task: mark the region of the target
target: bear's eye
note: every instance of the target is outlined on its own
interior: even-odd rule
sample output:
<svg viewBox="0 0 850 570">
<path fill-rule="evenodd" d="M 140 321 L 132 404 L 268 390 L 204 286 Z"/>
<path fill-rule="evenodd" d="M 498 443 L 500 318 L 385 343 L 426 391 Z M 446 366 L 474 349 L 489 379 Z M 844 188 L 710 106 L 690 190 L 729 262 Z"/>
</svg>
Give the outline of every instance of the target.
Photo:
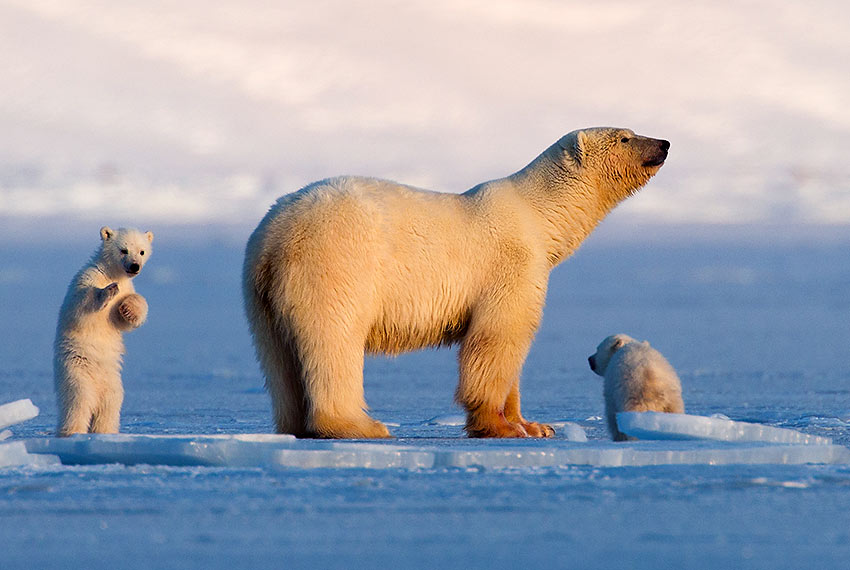
<svg viewBox="0 0 850 570">
<path fill-rule="evenodd" d="M 145 255 L 145 251 L 143 250 L 141 250 L 140 253 L 141 256 L 144 256 Z"/>
<path fill-rule="evenodd" d="M 119 250 L 121 251 L 120 252 L 125 255 L 128 254 L 128 249 L 124 248 L 123 248 Z"/>
<path fill-rule="evenodd" d="M 631 140 L 627 137 L 623 137 L 620 142 L 623 143 L 627 143 Z"/>
</svg>

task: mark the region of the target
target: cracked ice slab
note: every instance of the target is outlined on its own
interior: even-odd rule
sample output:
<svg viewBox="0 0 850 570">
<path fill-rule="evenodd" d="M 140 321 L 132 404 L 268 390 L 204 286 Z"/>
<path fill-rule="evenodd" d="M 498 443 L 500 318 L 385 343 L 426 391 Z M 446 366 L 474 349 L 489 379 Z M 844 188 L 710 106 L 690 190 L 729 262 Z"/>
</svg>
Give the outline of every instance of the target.
<svg viewBox="0 0 850 570">
<path fill-rule="evenodd" d="M 653 412 L 621 412 L 617 414 L 618 429 L 628 435 L 643 440 L 690 440 L 697 439 L 736 442 L 762 442 L 780 444 L 818 445 L 832 445 L 832 439 L 807 434 L 794 430 L 721 418 L 690 415 Z"/>
<path fill-rule="evenodd" d="M 850 463 L 850 450 L 838 445 L 810 445 L 701 441 L 643 441 L 623 443 L 603 442 L 580 443 L 562 440 L 536 440 L 494 441 L 433 439 L 380 442 L 298 440 L 291 436 L 258 434 L 161 436 L 120 434 L 116 435 L 79 435 L 62 439 L 26 439 L 26 450 L 32 453 L 57 455 L 64 464 L 150 464 L 154 465 L 295 468 L 425 469 L 440 468 L 523 468 L 586 465 L 604 467 L 691 464 L 773 464 Z"/>
<path fill-rule="evenodd" d="M 12 402 L 6 404 L 0 405 L 0 431 L 7 427 L 32 419 L 38 415 L 39 409 L 28 399 L 23 399 Z"/>
</svg>

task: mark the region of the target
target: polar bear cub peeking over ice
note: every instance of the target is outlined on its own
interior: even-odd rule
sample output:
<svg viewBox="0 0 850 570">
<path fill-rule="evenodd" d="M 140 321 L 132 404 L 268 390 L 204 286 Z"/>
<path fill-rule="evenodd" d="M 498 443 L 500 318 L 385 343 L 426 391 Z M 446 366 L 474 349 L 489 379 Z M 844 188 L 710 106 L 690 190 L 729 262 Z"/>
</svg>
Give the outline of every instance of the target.
<svg viewBox="0 0 850 570">
<path fill-rule="evenodd" d="M 54 376 L 59 412 L 58 435 L 64 437 L 76 433 L 118 433 L 123 391 L 120 373 L 124 349 L 122 333 L 136 328 L 144 323 L 148 310 L 146 299 L 134 291 L 132 279 L 139 274 L 152 252 L 153 233 L 123 228 L 114 230 L 105 226 L 100 231 L 102 243 L 89 262 L 76 274 L 69 287 L 60 311 L 54 347 Z"/>
<path fill-rule="evenodd" d="M 610 432 L 614 440 L 621 441 L 630 439 L 617 428 L 616 413 L 626 411 L 650 411 L 674 413 L 684 413 L 680 381 L 674 369 L 662 355 L 645 341 L 639 342 L 624 334 L 616 334 L 608 337 L 600 343 L 595 354 L 588 358 L 591 370 L 604 378 L 604 396 L 607 421 Z"/>
<path fill-rule="evenodd" d="M 666 161 L 670 142 L 637 135 L 628 129 L 590 128 L 567 133 L 515 174 L 482 183 L 461 194 L 432 192 L 376 178 L 342 177 L 321 180 L 277 200 L 247 242 L 243 274 L 244 304 L 256 351 L 272 401 L 276 431 L 304 437 L 343 438 L 388 438 L 387 426 L 367 415 L 363 384 L 364 354 L 392 354 L 459 343 L 459 380 L 455 398 L 467 410 L 466 432 L 473 437 L 547 437 L 555 434 L 551 426 L 524 419 L 520 404 L 520 373 L 541 317 L 551 268 L 568 258 L 612 208 L 644 186 Z"/>
</svg>

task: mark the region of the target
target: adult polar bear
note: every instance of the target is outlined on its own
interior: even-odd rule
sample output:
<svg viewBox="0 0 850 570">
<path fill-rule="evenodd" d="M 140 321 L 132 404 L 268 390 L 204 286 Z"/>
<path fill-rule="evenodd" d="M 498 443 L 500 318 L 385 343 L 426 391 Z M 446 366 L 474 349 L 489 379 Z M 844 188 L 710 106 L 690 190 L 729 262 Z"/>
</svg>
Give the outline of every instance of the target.
<svg viewBox="0 0 850 570">
<path fill-rule="evenodd" d="M 568 133 L 516 174 L 481 184 L 462 194 L 436 193 L 373 178 L 345 177 L 322 180 L 277 200 L 248 241 L 243 276 L 245 309 L 272 402 L 277 431 L 304 437 L 351 438 L 389 437 L 387 427 L 367 415 L 363 389 L 363 353 L 394 353 L 460 342 L 457 399 L 467 411 L 466 433 L 476 437 L 548 437 L 554 433 L 550 426 L 524 420 L 520 410 L 520 372 L 542 314 L 550 269 L 573 253 L 608 212 L 651 179 L 666 159 L 669 142 L 636 135 L 627 129 L 593 128 Z"/>
</svg>

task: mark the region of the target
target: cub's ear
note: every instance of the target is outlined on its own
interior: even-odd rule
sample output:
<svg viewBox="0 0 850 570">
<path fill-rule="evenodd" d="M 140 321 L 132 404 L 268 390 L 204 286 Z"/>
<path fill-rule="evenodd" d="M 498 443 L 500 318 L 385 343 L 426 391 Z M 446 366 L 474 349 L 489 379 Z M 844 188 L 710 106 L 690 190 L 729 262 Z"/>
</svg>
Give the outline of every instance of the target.
<svg viewBox="0 0 850 570">
<path fill-rule="evenodd" d="M 612 350 L 617 350 L 621 348 L 626 344 L 626 340 L 624 338 L 620 337 L 621 338 L 616 338 L 613 344 L 612 345 Z"/>
<path fill-rule="evenodd" d="M 584 162 L 587 145 L 587 136 L 582 130 L 578 130 L 569 133 L 561 138 L 558 142 L 559 145 L 573 161 L 580 165 Z"/>
<path fill-rule="evenodd" d="M 115 231 L 107 226 L 103 226 L 100 231 L 101 238 L 104 242 L 114 237 Z"/>
<path fill-rule="evenodd" d="M 149 231 L 148 231 L 144 234 L 147 239 L 148 239 L 149 243 L 152 243 L 154 236 L 153 232 Z"/>
</svg>

